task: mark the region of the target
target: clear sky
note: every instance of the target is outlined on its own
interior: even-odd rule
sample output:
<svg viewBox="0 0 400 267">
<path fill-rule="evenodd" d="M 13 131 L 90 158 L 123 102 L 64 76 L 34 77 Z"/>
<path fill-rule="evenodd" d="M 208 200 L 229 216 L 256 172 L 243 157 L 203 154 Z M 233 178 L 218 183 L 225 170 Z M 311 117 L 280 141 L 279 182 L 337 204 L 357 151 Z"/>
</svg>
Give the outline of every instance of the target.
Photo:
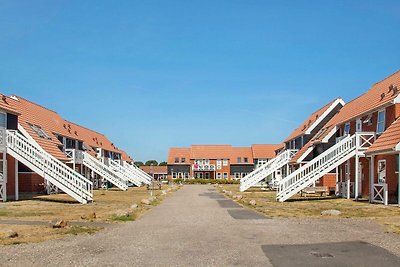
<svg viewBox="0 0 400 267">
<path fill-rule="evenodd" d="M 131 1 L 32 1 L 0 0 L 0 92 L 8 95 L 16 94 L 55 110 L 67 119 L 104 133 L 117 145 L 138 160 L 156 159 L 165 161 L 169 147 L 184 147 L 193 144 L 231 144 L 237 146 L 248 146 L 254 143 L 279 143 L 311 113 L 339 95 L 348 101 L 364 92 L 374 83 L 400 69 L 400 1 L 265 1 L 247 0 L 153 1 L 149 0 Z"/>
</svg>

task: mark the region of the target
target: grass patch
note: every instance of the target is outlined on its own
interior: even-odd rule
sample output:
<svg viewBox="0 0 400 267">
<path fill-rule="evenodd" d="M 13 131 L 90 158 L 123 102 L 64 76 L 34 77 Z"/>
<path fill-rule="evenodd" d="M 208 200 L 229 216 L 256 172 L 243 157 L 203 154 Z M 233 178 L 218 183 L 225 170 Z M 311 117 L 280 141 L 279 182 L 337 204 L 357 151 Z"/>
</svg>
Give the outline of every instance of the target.
<svg viewBox="0 0 400 267">
<path fill-rule="evenodd" d="M 389 232 L 400 233 L 400 208 L 392 206 L 386 206 L 378 204 L 371 204 L 368 202 L 355 201 L 341 198 L 329 197 L 321 199 L 320 197 L 311 197 L 305 198 L 298 195 L 286 202 L 282 203 L 276 201 L 276 191 L 263 191 L 257 188 L 251 188 L 245 192 L 240 192 L 238 185 L 220 185 L 216 188 L 221 192 L 226 191 L 225 195 L 230 198 L 235 195 L 241 195 L 242 199 L 237 202 L 245 206 L 256 210 L 270 217 L 283 218 L 328 218 L 320 214 L 325 210 L 338 210 L 342 213 L 338 218 L 358 218 L 373 219 L 382 224 L 387 226 Z M 250 200 L 256 200 L 256 207 L 249 204 Z"/>
<path fill-rule="evenodd" d="M 114 188 L 105 190 L 105 189 L 94 190 L 94 202 L 85 205 L 74 202 L 72 198 L 65 194 L 60 194 L 46 195 L 25 200 L 5 202 L 0 208 L 0 217 L 4 220 L 27 221 L 44 221 L 46 223 L 55 219 L 60 219 L 71 222 L 118 223 L 128 221 L 135 221 L 144 213 L 156 205 L 160 204 L 170 193 L 163 195 L 161 190 L 154 190 L 153 195 L 157 199 L 150 205 L 142 205 L 141 200 L 150 197 L 150 193 L 146 187 L 133 187 L 126 191 L 122 191 Z M 62 237 L 68 234 L 90 233 L 101 228 L 85 227 L 74 226 L 69 228 L 61 229 L 51 229 L 47 226 L 23 225 L 14 225 L 12 226 L 0 224 L 0 228 L 8 229 L 10 228 L 18 232 L 19 236 L 14 239 L 4 240 L 0 240 L 0 244 L 27 243 L 35 243 Z M 123 210 L 128 210 L 133 204 L 137 204 L 138 208 L 134 209 L 130 216 L 115 217 L 115 212 Z M 175 186 L 163 185 L 162 189 L 168 192 L 172 192 L 178 190 L 180 186 Z"/>
<path fill-rule="evenodd" d="M 134 221 L 136 220 L 138 216 L 136 214 L 132 213 L 133 214 L 130 214 L 126 216 L 121 216 L 113 215 L 112 218 L 113 221 L 126 222 L 130 221 Z"/>
<path fill-rule="evenodd" d="M 68 227 L 64 229 L 63 229 L 62 233 L 68 235 L 89 234 L 93 234 L 97 232 L 103 228 L 96 227 L 92 227 L 82 226 L 73 225 L 75 226 Z"/>
</svg>

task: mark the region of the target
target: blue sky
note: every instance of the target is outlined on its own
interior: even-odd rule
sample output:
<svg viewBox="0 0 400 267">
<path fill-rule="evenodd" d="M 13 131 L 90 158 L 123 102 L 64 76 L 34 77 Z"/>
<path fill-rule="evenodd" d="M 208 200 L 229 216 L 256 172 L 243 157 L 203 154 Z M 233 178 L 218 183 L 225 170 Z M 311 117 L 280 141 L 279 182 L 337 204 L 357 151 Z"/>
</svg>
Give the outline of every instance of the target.
<svg viewBox="0 0 400 267">
<path fill-rule="evenodd" d="M 26 1 L 2 0 L 0 4 L 0 92 L 8 95 L 17 94 L 59 112 L 65 118 L 104 133 L 116 144 L 138 160 L 156 159 L 165 161 L 169 147 L 183 147 L 192 144 L 231 144 L 237 146 L 247 146 L 253 143 L 279 143 L 312 112 L 338 96 L 350 100 L 364 92 L 374 83 L 399 70 L 400 54 L 400 1 L 261 1 L 249 0 L 205 1 Z"/>
</svg>

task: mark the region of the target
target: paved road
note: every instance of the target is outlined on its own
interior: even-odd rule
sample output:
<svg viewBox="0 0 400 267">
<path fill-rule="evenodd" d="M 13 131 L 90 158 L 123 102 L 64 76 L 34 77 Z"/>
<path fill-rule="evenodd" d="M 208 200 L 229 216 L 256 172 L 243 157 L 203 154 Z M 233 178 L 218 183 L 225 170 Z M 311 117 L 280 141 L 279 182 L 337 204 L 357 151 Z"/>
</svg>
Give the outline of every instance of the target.
<svg viewBox="0 0 400 267">
<path fill-rule="evenodd" d="M 244 208 L 216 193 L 212 186 L 194 186 L 185 187 L 166 200 L 162 205 L 156 207 L 137 221 L 117 226 L 92 236 L 81 236 L 30 245 L 7 246 L 0 248 L 0 265 L 19 266 L 206 266 L 369 266 L 400 266 L 400 236 L 392 234 L 384 234 L 381 227 L 370 221 L 342 219 L 319 219 L 315 220 L 295 219 L 270 219 Z"/>
</svg>

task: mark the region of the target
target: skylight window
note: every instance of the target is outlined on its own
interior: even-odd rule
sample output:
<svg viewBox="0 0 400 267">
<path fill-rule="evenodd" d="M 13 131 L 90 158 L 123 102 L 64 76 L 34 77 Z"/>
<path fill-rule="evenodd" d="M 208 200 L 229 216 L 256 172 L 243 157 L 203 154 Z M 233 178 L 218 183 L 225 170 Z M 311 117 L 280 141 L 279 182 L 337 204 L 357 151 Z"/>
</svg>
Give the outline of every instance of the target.
<svg viewBox="0 0 400 267">
<path fill-rule="evenodd" d="M 46 139 L 51 139 L 51 137 L 46 133 L 44 129 L 37 125 L 35 125 L 28 123 L 28 124 L 35 133 L 40 137 Z"/>
</svg>

